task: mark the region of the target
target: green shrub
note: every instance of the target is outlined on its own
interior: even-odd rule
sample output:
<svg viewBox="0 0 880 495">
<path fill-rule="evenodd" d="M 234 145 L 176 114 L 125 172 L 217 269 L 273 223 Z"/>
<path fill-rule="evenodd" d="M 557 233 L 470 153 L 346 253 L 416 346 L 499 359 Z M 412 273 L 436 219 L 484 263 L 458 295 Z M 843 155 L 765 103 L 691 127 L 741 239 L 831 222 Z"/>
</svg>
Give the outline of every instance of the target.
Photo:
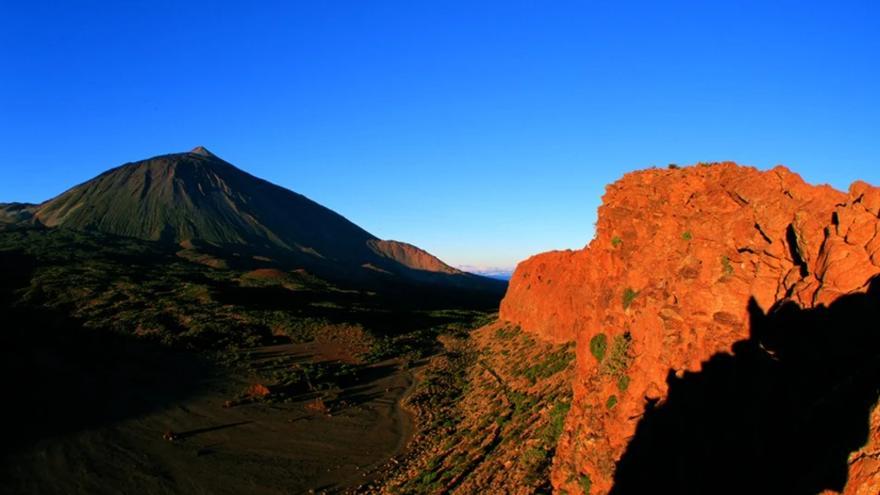
<svg viewBox="0 0 880 495">
<path fill-rule="evenodd" d="M 591 486 L 592 484 L 590 476 L 585 473 L 580 475 L 579 482 L 581 488 L 585 494 L 590 494 L 591 490 Z"/>
<path fill-rule="evenodd" d="M 615 237 L 612 237 L 611 242 L 612 246 L 616 248 L 617 247 L 623 242 L 621 238 L 617 236 L 613 236 Z"/>
<path fill-rule="evenodd" d="M 670 163 L 668 166 L 669 169 L 678 169 L 680 168 L 679 165 L 678 165 L 674 163 Z"/>
<path fill-rule="evenodd" d="M 629 287 L 625 289 L 624 288 L 622 301 L 623 305 L 623 308 L 626 309 L 630 306 L 636 297 L 638 292 Z"/>
<path fill-rule="evenodd" d="M 618 379 L 617 384 L 618 390 L 621 392 L 625 392 L 628 388 L 630 382 L 630 378 L 626 375 L 621 375 Z"/>
<path fill-rule="evenodd" d="M 531 366 L 517 373 L 523 375 L 534 385 L 538 379 L 548 378 L 559 372 L 565 370 L 574 359 L 575 355 L 571 348 L 573 344 L 567 344 L 558 350 L 549 354 L 542 362 Z"/>
<path fill-rule="evenodd" d="M 601 363 L 605 356 L 607 348 L 607 336 L 603 333 L 599 333 L 593 337 L 590 341 L 590 350 L 592 355 Z"/>
<path fill-rule="evenodd" d="M 536 447 L 531 447 L 525 451 L 523 455 L 523 459 L 526 469 L 531 472 L 540 470 L 541 466 L 549 461 L 548 456 L 548 452 L 542 448 Z"/>
<path fill-rule="evenodd" d="M 611 395 L 606 402 L 606 407 L 607 409 L 611 409 L 617 405 L 618 401 L 616 395 Z"/>
<path fill-rule="evenodd" d="M 555 446 L 563 430 L 565 420 L 570 409 L 571 405 L 570 401 L 559 401 L 554 407 L 550 413 L 548 422 L 541 435 L 543 441 L 551 447 Z"/>
<path fill-rule="evenodd" d="M 512 414 L 515 419 L 527 413 L 530 413 L 535 406 L 539 403 L 538 396 L 516 391 L 512 391 L 508 393 L 508 399 L 513 406 Z"/>
<path fill-rule="evenodd" d="M 614 337 L 607 358 L 603 364 L 600 371 L 604 374 L 614 377 L 618 377 L 623 376 L 631 361 L 631 355 L 630 350 L 632 338 L 630 332 L 625 332 Z"/>
<path fill-rule="evenodd" d="M 722 271 L 725 276 L 731 276 L 734 270 L 728 257 L 726 255 L 721 257 Z"/>
<path fill-rule="evenodd" d="M 496 338 L 503 340 L 509 340 L 521 333 L 521 330 L 519 326 L 503 326 L 503 327 L 496 329 Z"/>
<path fill-rule="evenodd" d="M 686 241 L 690 241 L 692 239 L 692 235 L 690 231 L 686 231 L 682 233 L 682 239 Z"/>
</svg>

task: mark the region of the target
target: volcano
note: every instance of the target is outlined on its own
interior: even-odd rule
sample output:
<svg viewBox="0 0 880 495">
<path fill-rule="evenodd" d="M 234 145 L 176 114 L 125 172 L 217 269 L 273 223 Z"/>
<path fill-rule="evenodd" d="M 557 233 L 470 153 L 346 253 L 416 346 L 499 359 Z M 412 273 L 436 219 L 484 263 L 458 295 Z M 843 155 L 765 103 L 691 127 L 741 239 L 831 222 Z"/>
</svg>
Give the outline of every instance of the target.
<svg viewBox="0 0 880 495">
<path fill-rule="evenodd" d="M 499 292 L 504 290 L 503 284 L 453 268 L 424 250 L 407 243 L 380 239 L 337 213 L 299 194 L 249 174 L 199 146 L 189 152 L 162 155 L 116 167 L 39 205 L 1 205 L 6 224 L 14 220 L 32 222 L 47 227 L 91 231 L 189 247 L 193 246 L 253 258 L 268 258 L 284 264 L 299 266 L 334 279 L 365 280 L 380 279 L 437 284 Z"/>
</svg>

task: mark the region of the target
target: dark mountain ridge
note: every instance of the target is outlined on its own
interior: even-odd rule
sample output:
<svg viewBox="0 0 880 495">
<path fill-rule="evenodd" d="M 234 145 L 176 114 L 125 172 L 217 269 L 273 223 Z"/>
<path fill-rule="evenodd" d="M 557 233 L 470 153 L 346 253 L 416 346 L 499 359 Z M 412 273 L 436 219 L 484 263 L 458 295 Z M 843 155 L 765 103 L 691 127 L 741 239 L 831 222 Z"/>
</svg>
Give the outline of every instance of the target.
<svg viewBox="0 0 880 495">
<path fill-rule="evenodd" d="M 321 276 L 336 280 L 390 284 L 419 282 L 501 293 L 505 284 L 455 269 L 425 251 L 406 243 L 380 239 L 333 211 L 299 194 L 251 175 L 216 156 L 201 146 L 189 152 L 163 155 L 113 168 L 39 205 L 15 203 L 0 205 L 0 224 L 32 223 L 52 228 L 59 227 L 135 238 L 192 248 L 232 253 L 245 258 L 269 259 L 286 266 L 303 267 Z"/>
</svg>

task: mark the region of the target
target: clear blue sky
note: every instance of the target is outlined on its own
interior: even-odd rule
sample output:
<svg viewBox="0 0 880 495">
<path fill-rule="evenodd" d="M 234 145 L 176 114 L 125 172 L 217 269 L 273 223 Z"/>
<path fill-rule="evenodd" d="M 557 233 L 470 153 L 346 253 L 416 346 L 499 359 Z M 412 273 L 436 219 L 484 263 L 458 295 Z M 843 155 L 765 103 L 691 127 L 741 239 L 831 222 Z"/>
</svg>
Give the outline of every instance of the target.
<svg viewBox="0 0 880 495">
<path fill-rule="evenodd" d="M 0 201 L 41 201 L 120 163 L 203 145 L 241 168 L 313 198 L 379 236 L 412 242 L 455 264 L 507 266 L 542 250 L 582 247 L 590 240 L 603 186 L 631 169 L 729 159 L 766 168 L 784 162 L 810 180 L 844 188 L 856 177 L 880 185 L 880 2 L 648 2 L 474 1 L 129 2 L 1 0 L 0 13 Z"/>
</svg>

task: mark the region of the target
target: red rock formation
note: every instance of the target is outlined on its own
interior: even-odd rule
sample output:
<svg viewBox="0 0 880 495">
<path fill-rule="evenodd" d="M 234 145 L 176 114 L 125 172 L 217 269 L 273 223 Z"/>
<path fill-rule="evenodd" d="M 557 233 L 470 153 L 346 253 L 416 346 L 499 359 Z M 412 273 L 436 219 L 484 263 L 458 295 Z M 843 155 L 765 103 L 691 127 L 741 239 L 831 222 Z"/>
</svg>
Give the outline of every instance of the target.
<svg viewBox="0 0 880 495">
<path fill-rule="evenodd" d="M 749 338 L 748 302 L 752 297 L 764 311 L 786 298 L 806 309 L 828 304 L 843 295 L 866 290 L 869 279 L 880 272 L 880 190 L 858 181 L 845 194 L 828 186 L 811 186 L 782 166 L 766 172 L 729 163 L 666 170 L 655 169 L 629 173 L 607 188 L 600 210 L 594 240 L 583 250 L 545 253 L 533 257 L 517 266 L 499 316 L 551 341 L 577 340 L 578 370 L 573 386 L 575 398 L 554 464 L 553 485 L 571 494 L 583 493 L 585 475 L 589 477 L 592 493 L 606 493 L 612 486 L 615 464 L 625 451 L 649 398 L 663 403 L 668 391 L 667 373 L 699 372 L 704 362 L 717 353 L 730 353 L 733 343 Z M 851 458 L 847 494 L 877 493 L 880 482 L 880 413 L 875 408 L 871 423 L 871 441 Z M 620 387 L 589 350 L 592 338 L 605 333 L 609 349 L 616 336 L 629 335 L 623 366 L 628 386 Z"/>
<path fill-rule="evenodd" d="M 271 391 L 269 387 L 263 384 L 259 383 L 254 383 L 249 386 L 245 392 L 245 395 L 252 398 L 259 398 L 266 397 L 271 395 Z"/>
</svg>

